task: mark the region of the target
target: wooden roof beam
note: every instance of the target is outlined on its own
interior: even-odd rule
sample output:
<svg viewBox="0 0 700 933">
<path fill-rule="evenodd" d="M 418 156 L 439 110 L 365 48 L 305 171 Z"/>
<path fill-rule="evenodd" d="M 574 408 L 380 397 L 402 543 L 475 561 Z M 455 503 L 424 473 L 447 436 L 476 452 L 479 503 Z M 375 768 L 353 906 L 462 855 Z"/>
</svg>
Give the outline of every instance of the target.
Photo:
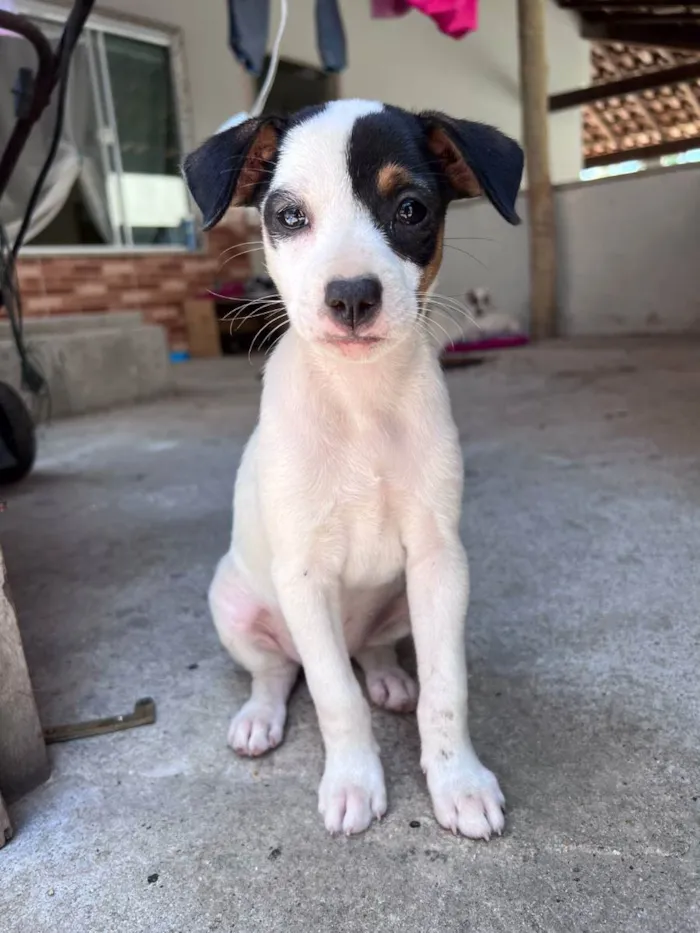
<svg viewBox="0 0 700 933">
<path fill-rule="evenodd" d="M 683 2 L 683 0 L 652 0 L 646 3 L 641 0 L 557 0 L 562 8 L 580 11 L 602 13 L 608 10 L 628 10 L 644 9 L 648 15 L 649 11 L 655 9 L 670 9 L 685 10 L 700 9 L 700 2 Z"/>
<path fill-rule="evenodd" d="M 652 47 L 665 47 L 700 51 L 700 17 L 695 25 L 677 25 L 661 21 L 662 17 L 657 17 L 654 24 L 647 25 L 622 22 L 614 15 L 597 17 L 587 15 L 583 16 L 581 22 L 581 36 L 585 39 L 598 41 L 617 42 L 632 45 L 640 45 Z"/>
<path fill-rule="evenodd" d="M 670 140 L 656 145 L 618 150 L 614 152 L 596 156 L 589 156 L 584 159 L 584 166 L 587 168 L 619 163 L 625 161 L 638 159 L 643 160 L 655 158 L 666 155 L 679 153 L 696 148 L 700 148 L 700 136 L 674 140 Z"/>
<path fill-rule="evenodd" d="M 612 10 L 606 8 L 598 10 L 599 16 L 595 12 L 584 15 L 584 19 L 589 22 L 608 23 L 618 27 L 625 25 L 640 26 L 670 26 L 674 27 L 687 26 L 700 26 L 700 10 L 696 12 L 689 10 L 682 12 L 661 12 L 655 13 L 650 10 L 640 10 L 632 12 Z"/>
<path fill-rule="evenodd" d="M 612 97 L 636 93 L 666 85 L 677 84 L 700 78 L 700 60 L 678 66 L 593 85 L 585 88 L 549 95 L 549 111 L 553 112 L 568 109 Z"/>
</svg>

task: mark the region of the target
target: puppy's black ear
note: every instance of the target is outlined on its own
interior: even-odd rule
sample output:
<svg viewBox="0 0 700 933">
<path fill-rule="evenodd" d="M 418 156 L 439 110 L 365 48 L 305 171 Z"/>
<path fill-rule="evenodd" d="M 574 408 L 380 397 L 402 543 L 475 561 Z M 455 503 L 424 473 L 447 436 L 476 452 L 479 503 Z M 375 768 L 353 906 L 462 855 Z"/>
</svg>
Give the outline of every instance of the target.
<svg viewBox="0 0 700 933">
<path fill-rule="evenodd" d="M 202 213 L 204 230 L 214 226 L 231 206 L 248 206 L 258 204 L 269 183 L 276 158 L 284 121 L 277 118 L 253 118 L 213 136 L 185 158 L 183 165 L 183 174 L 194 199 Z"/>
<path fill-rule="evenodd" d="M 498 212 L 511 224 L 518 224 L 520 220 L 515 210 L 515 204 L 521 181 L 524 161 L 522 149 L 516 142 L 490 126 L 465 120 L 456 120 L 436 111 L 418 114 L 425 131 L 429 150 L 440 164 L 450 190 L 452 200 L 486 195 Z"/>
</svg>

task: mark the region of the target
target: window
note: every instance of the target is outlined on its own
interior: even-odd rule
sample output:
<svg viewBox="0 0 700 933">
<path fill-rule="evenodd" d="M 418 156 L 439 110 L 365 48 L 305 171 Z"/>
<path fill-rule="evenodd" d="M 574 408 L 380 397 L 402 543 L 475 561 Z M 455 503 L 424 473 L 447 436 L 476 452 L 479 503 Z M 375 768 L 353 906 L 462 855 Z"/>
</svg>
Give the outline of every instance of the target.
<svg viewBox="0 0 700 933">
<path fill-rule="evenodd" d="M 72 59 L 62 140 L 27 241 L 30 246 L 53 247 L 89 246 L 120 247 L 184 247 L 191 245 L 193 224 L 189 199 L 179 169 L 182 151 L 176 59 L 179 54 L 177 35 L 91 14 Z M 11 227 L 15 218 L 4 216 L 8 209 L 19 213 L 48 148 L 55 123 L 55 98 L 35 129 L 22 161 L 22 170 L 11 182 L 9 209 L 3 205 L 3 221 Z M 19 37 L 0 36 L 0 83 L 11 87 L 19 67 L 33 66 L 34 50 Z M 32 18 L 52 43 L 59 40 L 66 11 L 44 3 L 19 0 L 17 7 Z M 4 135 L 8 115 L 0 106 L 0 136 Z"/>
<path fill-rule="evenodd" d="M 605 166 L 586 168 L 582 169 L 579 174 L 580 180 L 585 181 L 598 180 L 604 178 L 636 173 L 646 169 L 646 163 L 640 160 L 628 160 L 620 162 L 614 163 Z"/>
<path fill-rule="evenodd" d="M 579 178 L 583 181 L 599 180 L 605 178 L 635 173 L 651 168 L 664 168 L 700 162 L 700 149 L 693 148 L 675 154 L 665 155 L 645 160 L 637 159 L 618 162 L 596 167 L 585 168 L 580 171 Z"/>
</svg>

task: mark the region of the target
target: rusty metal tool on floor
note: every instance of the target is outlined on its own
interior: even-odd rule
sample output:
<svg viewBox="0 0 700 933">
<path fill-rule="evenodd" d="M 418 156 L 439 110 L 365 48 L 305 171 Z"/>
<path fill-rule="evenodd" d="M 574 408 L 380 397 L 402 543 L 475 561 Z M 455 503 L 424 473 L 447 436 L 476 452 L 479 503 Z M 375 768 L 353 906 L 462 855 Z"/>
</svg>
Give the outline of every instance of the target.
<svg viewBox="0 0 700 933">
<path fill-rule="evenodd" d="M 101 735 L 152 724 L 156 722 L 156 709 L 155 702 L 150 698 L 142 698 L 136 702 L 132 713 L 75 723 L 51 727 L 44 729 L 44 737 L 46 744 L 52 744 Z"/>
</svg>

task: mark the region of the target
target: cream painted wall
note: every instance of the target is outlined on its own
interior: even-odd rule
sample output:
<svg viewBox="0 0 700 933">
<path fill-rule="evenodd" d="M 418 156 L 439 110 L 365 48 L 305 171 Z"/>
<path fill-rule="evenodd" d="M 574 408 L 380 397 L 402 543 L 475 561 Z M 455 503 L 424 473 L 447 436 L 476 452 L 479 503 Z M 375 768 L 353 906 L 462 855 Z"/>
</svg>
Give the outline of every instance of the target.
<svg viewBox="0 0 700 933">
<path fill-rule="evenodd" d="M 649 170 L 616 178 L 559 186 L 556 193 L 559 328 L 562 336 L 577 336 L 700 332 L 700 295 L 698 291 L 697 257 L 700 253 L 700 226 L 697 221 L 700 166 L 689 166 Z M 489 289 L 497 309 L 516 317 L 525 328 L 529 322 L 528 198 L 521 194 L 517 208 L 525 223 L 515 228 L 505 223 L 485 200 L 459 202 L 449 213 L 445 244 L 469 250 L 474 260 L 453 248 L 447 248 L 438 281 L 438 292 L 463 299 L 468 289 L 481 286 Z"/>
<path fill-rule="evenodd" d="M 370 15 L 370 0 L 340 0 L 348 41 L 350 67 L 341 76 L 342 96 L 378 98 L 404 107 L 441 109 L 453 115 L 491 122 L 517 138 L 520 134 L 516 16 L 514 0 L 481 0 L 479 31 L 459 42 L 441 35 L 431 20 L 415 11 L 400 19 L 374 21 Z M 103 0 L 97 7 L 107 13 L 108 9 L 178 27 L 183 33 L 193 112 L 193 135 L 198 141 L 216 129 L 223 120 L 251 103 L 251 82 L 232 57 L 227 45 L 227 20 L 224 0 Z M 575 21 L 551 1 L 547 9 L 548 46 L 550 61 L 550 90 L 559 91 L 586 84 L 589 78 L 589 45 L 578 38 Z M 575 110 L 555 116 L 550 123 L 553 180 L 557 181 L 576 179 L 581 163 L 579 116 Z M 285 57 L 310 64 L 318 64 L 313 16 L 314 0 L 290 0 L 290 17 L 282 49 Z"/>
</svg>

